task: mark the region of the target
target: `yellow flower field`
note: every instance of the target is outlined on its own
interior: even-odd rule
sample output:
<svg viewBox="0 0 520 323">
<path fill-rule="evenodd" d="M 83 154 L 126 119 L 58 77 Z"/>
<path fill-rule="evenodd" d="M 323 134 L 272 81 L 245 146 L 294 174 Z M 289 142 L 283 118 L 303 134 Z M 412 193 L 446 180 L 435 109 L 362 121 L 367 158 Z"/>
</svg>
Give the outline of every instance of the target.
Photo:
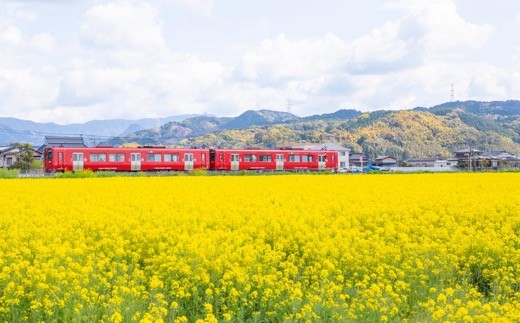
<svg viewBox="0 0 520 323">
<path fill-rule="evenodd" d="M 499 318 L 509 321 L 520 321 L 520 173 L 497 174 L 340 175 L 321 175 L 168 177 L 0 180 L 0 321 L 7 321 L 187 321 L 334 320 L 383 321 L 487 321 Z"/>
</svg>

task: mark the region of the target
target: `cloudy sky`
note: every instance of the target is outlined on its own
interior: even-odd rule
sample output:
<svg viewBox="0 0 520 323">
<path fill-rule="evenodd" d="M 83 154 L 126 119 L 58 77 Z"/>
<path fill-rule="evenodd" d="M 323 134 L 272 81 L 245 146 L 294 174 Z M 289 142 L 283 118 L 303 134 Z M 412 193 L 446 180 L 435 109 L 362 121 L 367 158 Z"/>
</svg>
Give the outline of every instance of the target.
<svg viewBox="0 0 520 323">
<path fill-rule="evenodd" d="M 190 113 L 207 113 L 222 116 L 235 116 L 248 109 L 269 109 L 292 112 L 301 116 L 335 111 L 341 108 L 353 108 L 365 111 L 384 109 L 400 109 L 439 104 L 450 100 L 452 83 L 456 100 L 503 100 L 520 98 L 520 1 L 516 0 L 388 0 L 361 1 L 355 0 L 167 0 L 144 1 L 123 0 L 0 0 L 0 116 L 64 124 L 95 119 L 159 117 Z"/>
</svg>

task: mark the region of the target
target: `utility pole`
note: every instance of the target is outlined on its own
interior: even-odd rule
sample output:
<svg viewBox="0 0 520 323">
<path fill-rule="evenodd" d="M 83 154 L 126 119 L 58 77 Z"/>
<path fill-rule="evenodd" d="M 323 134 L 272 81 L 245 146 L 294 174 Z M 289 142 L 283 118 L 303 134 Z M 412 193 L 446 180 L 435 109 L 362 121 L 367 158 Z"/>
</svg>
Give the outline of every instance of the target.
<svg viewBox="0 0 520 323">
<path fill-rule="evenodd" d="M 472 160 L 471 158 L 472 148 L 470 143 L 469 148 L 468 157 L 469 169 L 470 173 L 472 170 Z"/>
</svg>

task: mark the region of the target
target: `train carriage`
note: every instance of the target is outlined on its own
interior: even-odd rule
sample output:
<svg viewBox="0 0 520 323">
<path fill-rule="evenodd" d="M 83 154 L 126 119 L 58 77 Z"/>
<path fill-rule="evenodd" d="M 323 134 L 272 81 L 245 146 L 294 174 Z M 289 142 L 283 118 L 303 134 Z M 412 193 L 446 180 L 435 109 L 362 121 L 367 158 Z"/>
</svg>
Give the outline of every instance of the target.
<svg viewBox="0 0 520 323">
<path fill-rule="evenodd" d="M 210 169 L 218 171 L 260 170 L 299 171 L 307 171 L 326 170 L 335 171 L 337 168 L 338 152 L 334 151 L 328 151 L 322 150 L 318 151 L 304 150 L 274 150 L 252 149 L 210 149 Z"/>
<path fill-rule="evenodd" d="M 196 169 L 209 168 L 209 161 L 208 150 L 200 149 L 177 149 L 158 147 L 124 148 L 103 147 L 87 148 L 76 148 L 55 147 L 51 148 L 46 148 L 44 152 L 44 171 L 49 172 L 78 171 L 82 170 L 103 171 L 184 171 Z"/>
</svg>

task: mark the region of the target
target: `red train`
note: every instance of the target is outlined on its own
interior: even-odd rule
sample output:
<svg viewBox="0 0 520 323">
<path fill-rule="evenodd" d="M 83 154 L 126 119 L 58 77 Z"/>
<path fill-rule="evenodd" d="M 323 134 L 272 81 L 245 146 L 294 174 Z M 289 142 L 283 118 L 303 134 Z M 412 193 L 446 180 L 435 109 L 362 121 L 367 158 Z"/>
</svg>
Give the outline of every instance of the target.
<svg viewBox="0 0 520 323">
<path fill-rule="evenodd" d="M 338 169 L 338 155 L 337 151 L 283 150 L 241 149 L 186 149 L 155 147 L 123 148 L 104 147 L 86 148 L 75 148 L 56 147 L 44 149 L 44 171 L 49 173 L 57 172 L 87 170 L 98 171 L 186 171 L 198 169 L 205 169 L 213 171 L 266 170 L 279 171 L 320 170 L 327 170 L 334 171 Z"/>
</svg>

